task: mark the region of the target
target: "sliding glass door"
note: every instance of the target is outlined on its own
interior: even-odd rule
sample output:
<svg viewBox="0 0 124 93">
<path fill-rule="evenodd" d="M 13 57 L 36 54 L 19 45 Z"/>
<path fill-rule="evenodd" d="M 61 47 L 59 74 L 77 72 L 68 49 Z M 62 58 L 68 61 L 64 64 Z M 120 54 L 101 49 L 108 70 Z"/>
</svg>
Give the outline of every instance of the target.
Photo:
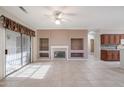
<svg viewBox="0 0 124 93">
<path fill-rule="evenodd" d="M 22 57 L 23 65 L 25 65 L 29 63 L 30 63 L 31 59 L 31 43 L 30 36 L 24 35 L 22 35 Z"/>
<path fill-rule="evenodd" d="M 6 75 L 7 75 L 12 72 L 21 67 L 21 34 L 19 33 L 7 30 L 6 31 Z"/>
<path fill-rule="evenodd" d="M 24 35 L 17 32 L 12 31 L 8 30 L 6 30 L 6 75 L 10 74 L 11 73 L 25 65 L 31 62 L 31 40 L 30 36 Z"/>
</svg>

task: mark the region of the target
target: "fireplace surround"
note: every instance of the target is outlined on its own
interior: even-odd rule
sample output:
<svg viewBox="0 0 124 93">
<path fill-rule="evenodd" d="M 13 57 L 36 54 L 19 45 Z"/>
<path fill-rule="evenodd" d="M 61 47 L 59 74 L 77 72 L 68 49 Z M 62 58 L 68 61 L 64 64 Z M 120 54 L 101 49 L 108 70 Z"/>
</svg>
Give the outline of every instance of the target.
<svg viewBox="0 0 124 93">
<path fill-rule="evenodd" d="M 64 60 L 68 60 L 68 46 L 51 46 L 51 60 L 56 60 L 57 59 L 62 60 L 60 59 Z"/>
</svg>

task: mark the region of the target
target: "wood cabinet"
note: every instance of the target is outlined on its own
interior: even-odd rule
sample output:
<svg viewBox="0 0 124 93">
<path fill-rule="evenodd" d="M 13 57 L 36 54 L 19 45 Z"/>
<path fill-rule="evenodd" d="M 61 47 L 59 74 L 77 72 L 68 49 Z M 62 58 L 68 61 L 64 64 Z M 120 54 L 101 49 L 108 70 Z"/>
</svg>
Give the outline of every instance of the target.
<svg viewBox="0 0 124 93">
<path fill-rule="evenodd" d="M 115 44 L 115 35 L 109 35 L 109 42 L 108 40 L 109 44 Z"/>
<path fill-rule="evenodd" d="M 104 44 L 104 35 L 101 35 L 100 39 L 101 37 L 101 45 Z"/>
<path fill-rule="evenodd" d="M 106 60 L 107 54 L 106 56 L 107 51 L 105 50 L 101 50 L 101 60 Z"/>
<path fill-rule="evenodd" d="M 121 44 L 120 43 L 121 39 L 124 39 L 124 34 L 104 34 L 102 35 L 101 36 L 101 45 L 112 45 L 110 44 L 115 45 Z"/>
<path fill-rule="evenodd" d="M 109 60 L 112 61 L 113 59 L 113 51 L 107 51 L 106 54 L 107 55 L 106 58 L 109 62 Z"/>
<path fill-rule="evenodd" d="M 118 61 L 120 60 L 120 52 L 118 51 L 113 51 L 112 55 L 113 57 L 112 56 L 113 60 Z"/>
<path fill-rule="evenodd" d="M 103 44 L 104 48 L 106 45 L 106 47 L 111 46 L 108 48 L 119 45 L 121 43 L 121 39 L 124 39 L 124 34 L 102 34 L 101 37 L 101 47 Z M 119 50 L 101 50 L 101 60 L 108 61 L 119 61 L 120 59 L 120 54 Z"/>
<path fill-rule="evenodd" d="M 119 51 L 107 50 L 101 50 L 101 60 L 108 61 L 119 61 L 120 59 L 120 52 Z"/>
<path fill-rule="evenodd" d="M 110 39 L 109 35 L 101 35 L 101 44 L 106 44 L 104 45 L 109 44 L 109 37 Z"/>
<path fill-rule="evenodd" d="M 124 39 L 124 34 L 122 34 L 121 37 L 121 39 Z"/>
<path fill-rule="evenodd" d="M 120 44 L 121 36 L 122 35 L 117 34 L 119 35 L 113 35 L 115 36 L 115 40 L 114 44 Z"/>
</svg>

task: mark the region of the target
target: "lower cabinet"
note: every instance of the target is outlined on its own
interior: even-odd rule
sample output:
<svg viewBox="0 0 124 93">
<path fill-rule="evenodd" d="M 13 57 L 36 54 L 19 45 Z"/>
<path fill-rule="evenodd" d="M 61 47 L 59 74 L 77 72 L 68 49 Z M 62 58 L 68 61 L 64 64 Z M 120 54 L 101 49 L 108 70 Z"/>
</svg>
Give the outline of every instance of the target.
<svg viewBox="0 0 124 93">
<path fill-rule="evenodd" d="M 108 61 L 119 61 L 120 59 L 120 52 L 119 51 L 105 50 L 101 50 L 101 60 Z"/>
<path fill-rule="evenodd" d="M 118 51 L 114 51 L 113 54 L 113 60 L 118 61 L 120 61 L 120 52 Z"/>
<path fill-rule="evenodd" d="M 113 51 L 107 51 L 106 55 L 108 56 L 106 56 L 108 61 L 110 60 L 111 62 L 113 59 Z"/>
</svg>

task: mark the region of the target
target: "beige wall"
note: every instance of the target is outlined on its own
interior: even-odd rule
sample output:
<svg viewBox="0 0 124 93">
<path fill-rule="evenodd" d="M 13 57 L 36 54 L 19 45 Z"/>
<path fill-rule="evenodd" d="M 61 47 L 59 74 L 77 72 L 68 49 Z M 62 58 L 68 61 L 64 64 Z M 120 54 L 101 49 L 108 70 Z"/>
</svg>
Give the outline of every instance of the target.
<svg viewBox="0 0 124 93">
<path fill-rule="evenodd" d="M 33 54 L 34 52 L 33 59 L 34 57 L 33 61 L 37 61 L 38 55 L 38 46 L 39 46 L 38 42 L 39 38 L 49 38 L 49 45 L 52 46 L 57 45 L 55 46 L 59 45 L 62 45 L 69 46 L 69 52 L 70 50 L 70 39 L 73 38 L 84 38 L 84 51 L 83 49 L 84 55 L 84 59 L 87 59 L 88 55 L 88 47 L 87 49 L 88 43 L 88 31 L 86 30 L 75 30 L 57 29 L 48 30 L 44 29 L 46 30 L 38 30 L 37 33 L 36 37 L 34 38 L 33 47 L 36 47 L 34 48 L 33 49 Z M 37 45 L 36 43 L 37 41 Z"/>
</svg>

